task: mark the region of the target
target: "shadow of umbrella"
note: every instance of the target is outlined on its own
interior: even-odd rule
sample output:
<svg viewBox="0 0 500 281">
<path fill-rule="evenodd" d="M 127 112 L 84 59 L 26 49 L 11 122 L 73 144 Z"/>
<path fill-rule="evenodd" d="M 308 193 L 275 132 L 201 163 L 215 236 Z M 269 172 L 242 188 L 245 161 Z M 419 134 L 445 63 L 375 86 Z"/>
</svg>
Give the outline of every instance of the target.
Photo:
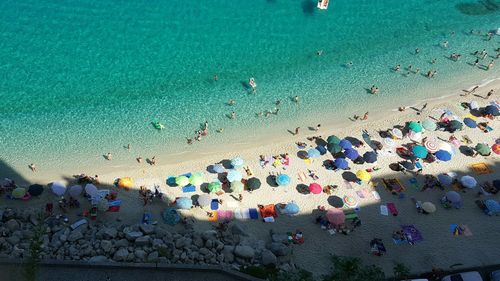
<svg viewBox="0 0 500 281">
<path fill-rule="evenodd" d="M 270 175 L 266 178 L 266 182 L 269 186 L 274 187 L 278 187 L 278 185 L 276 181 L 276 176 Z"/>
<path fill-rule="evenodd" d="M 328 143 L 323 138 L 319 138 L 319 137 L 315 139 L 315 141 L 316 145 L 321 146 L 327 146 Z"/>
<path fill-rule="evenodd" d="M 349 182 L 356 182 L 358 181 L 357 177 L 353 172 L 347 171 L 342 173 L 342 178 L 345 180 Z"/>
<path fill-rule="evenodd" d="M 308 0 L 303 0 L 301 4 L 303 13 L 309 15 L 313 15 L 315 11 L 316 6 L 316 2 Z"/>
<path fill-rule="evenodd" d="M 355 147 L 362 145 L 362 141 L 354 137 L 351 137 L 349 136 L 344 138 L 347 140 Z"/>
<path fill-rule="evenodd" d="M 220 162 L 222 164 L 225 169 L 231 169 L 233 168 L 231 162 L 231 160 L 227 159 L 225 159 Z"/>
<path fill-rule="evenodd" d="M 308 185 L 303 184 L 299 184 L 296 186 L 296 190 L 301 194 L 305 194 L 304 195 L 310 194 L 310 193 Z"/>
<path fill-rule="evenodd" d="M 327 200 L 329 204 L 333 207 L 338 208 L 342 208 L 344 205 L 343 199 L 337 196 L 330 196 Z"/>
</svg>

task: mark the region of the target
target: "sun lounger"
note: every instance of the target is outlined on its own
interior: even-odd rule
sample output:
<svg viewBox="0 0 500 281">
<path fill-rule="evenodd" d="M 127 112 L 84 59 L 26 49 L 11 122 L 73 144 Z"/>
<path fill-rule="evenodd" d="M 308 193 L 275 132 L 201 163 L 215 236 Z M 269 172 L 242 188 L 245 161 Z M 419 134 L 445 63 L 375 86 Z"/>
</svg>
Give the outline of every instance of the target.
<svg viewBox="0 0 500 281">
<path fill-rule="evenodd" d="M 477 175 L 490 174 L 492 173 L 492 171 L 487 163 L 482 162 L 480 163 L 476 163 L 471 165 L 471 168 Z"/>
<path fill-rule="evenodd" d="M 389 212 L 387 206 L 385 205 L 380 205 L 380 211 L 381 215 L 388 216 Z"/>
<path fill-rule="evenodd" d="M 85 219 L 81 219 L 79 220 L 74 223 L 70 225 L 71 230 L 74 230 L 83 225 L 88 223 L 89 222 Z"/>
<path fill-rule="evenodd" d="M 393 193 L 397 193 L 405 191 L 405 188 L 401 182 L 397 179 L 383 179 L 382 181 L 388 191 Z"/>
<path fill-rule="evenodd" d="M 182 192 L 185 193 L 195 192 L 196 190 L 196 186 L 192 185 L 188 185 L 182 188 Z"/>
</svg>

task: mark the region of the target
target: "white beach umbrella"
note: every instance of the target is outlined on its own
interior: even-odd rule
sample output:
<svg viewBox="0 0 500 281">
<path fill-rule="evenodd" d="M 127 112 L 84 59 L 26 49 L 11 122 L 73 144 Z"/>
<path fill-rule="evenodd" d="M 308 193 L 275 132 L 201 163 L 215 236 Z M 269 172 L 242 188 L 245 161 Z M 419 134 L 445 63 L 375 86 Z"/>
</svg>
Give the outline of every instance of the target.
<svg viewBox="0 0 500 281">
<path fill-rule="evenodd" d="M 53 182 L 51 186 L 51 189 L 54 194 L 58 196 L 63 196 L 66 190 L 66 188 L 65 184 L 59 181 L 55 181 L 57 182 Z"/>
<path fill-rule="evenodd" d="M 411 131 L 408 134 L 408 138 L 413 141 L 417 142 L 421 141 L 422 137 L 422 133 L 421 132 L 417 132 Z"/>
<path fill-rule="evenodd" d="M 68 192 L 72 197 L 76 197 L 80 195 L 81 195 L 82 191 L 83 190 L 81 185 L 76 185 L 69 187 Z"/>
<path fill-rule="evenodd" d="M 403 138 L 403 134 L 401 130 L 397 128 L 393 128 L 391 132 L 391 134 L 395 137 L 399 139 L 402 139 Z"/>
<path fill-rule="evenodd" d="M 389 137 L 385 138 L 384 137 L 384 141 L 383 139 L 385 145 L 387 145 L 389 147 L 394 147 L 396 145 L 395 141 L 391 138 L 387 138 Z"/>
<path fill-rule="evenodd" d="M 98 193 L 98 190 L 96 186 L 92 184 L 87 184 L 85 187 L 85 191 L 89 196 L 93 198 L 97 197 Z"/>
<path fill-rule="evenodd" d="M 441 142 L 439 146 L 439 150 L 444 150 L 448 152 L 453 156 L 455 155 L 455 152 L 453 148 L 449 143 L 445 142 Z"/>
</svg>

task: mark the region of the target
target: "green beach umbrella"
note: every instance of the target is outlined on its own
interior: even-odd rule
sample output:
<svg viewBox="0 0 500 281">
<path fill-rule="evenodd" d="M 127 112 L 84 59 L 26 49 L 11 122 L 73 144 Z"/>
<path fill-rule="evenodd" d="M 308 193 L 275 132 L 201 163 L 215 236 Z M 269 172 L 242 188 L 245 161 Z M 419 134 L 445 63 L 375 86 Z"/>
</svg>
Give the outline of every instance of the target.
<svg viewBox="0 0 500 281">
<path fill-rule="evenodd" d="M 328 143 L 327 147 L 329 152 L 333 154 L 334 154 L 338 153 L 342 151 L 342 147 L 338 144 L 332 143 Z"/>
<path fill-rule="evenodd" d="M 328 144 L 339 144 L 341 140 L 336 136 L 334 135 L 332 135 L 328 137 L 327 140 Z"/>
<path fill-rule="evenodd" d="M 417 122 L 413 121 L 411 121 L 408 126 L 408 128 L 412 131 L 416 133 L 421 132 L 422 132 L 422 128 L 423 129 L 421 124 Z"/>
<path fill-rule="evenodd" d="M 12 197 L 18 199 L 19 199 L 24 197 L 26 193 L 26 189 L 21 187 L 19 187 L 15 188 L 12 192 Z"/>
<path fill-rule="evenodd" d="M 252 191 L 257 189 L 260 188 L 261 184 L 261 181 L 257 178 L 253 177 L 249 179 L 248 179 L 246 183 L 248 190 Z"/>
<path fill-rule="evenodd" d="M 423 158 L 427 157 L 428 152 L 426 148 L 425 147 L 420 145 L 417 145 L 412 148 L 412 149 L 414 156 L 418 158 Z"/>
<path fill-rule="evenodd" d="M 190 182 L 188 178 L 189 177 L 183 176 L 178 176 L 175 180 L 176 185 L 181 186 L 185 186 L 189 184 Z"/>
<path fill-rule="evenodd" d="M 435 131 L 437 128 L 437 124 L 433 121 L 431 119 L 427 119 L 422 122 L 422 124 L 423 128 L 429 131 Z"/>
<path fill-rule="evenodd" d="M 232 183 L 231 181 L 230 188 L 231 192 L 235 193 L 239 193 L 243 192 L 244 188 L 244 186 L 242 182 L 240 181 L 233 181 Z"/>
<path fill-rule="evenodd" d="M 491 151 L 490 147 L 483 143 L 478 143 L 475 148 L 475 149 L 480 155 L 485 156 L 489 155 L 491 152 Z"/>
<path fill-rule="evenodd" d="M 204 181 L 204 178 L 202 173 L 194 173 L 189 179 L 189 183 L 192 185 L 197 186 L 201 185 Z"/>
<path fill-rule="evenodd" d="M 460 121 L 456 120 L 451 120 L 449 124 L 449 128 L 452 130 L 458 130 L 462 129 L 463 125 Z"/>
<path fill-rule="evenodd" d="M 217 192 L 221 190 L 221 183 L 217 181 L 215 182 L 213 182 L 209 183 L 207 188 L 209 192 L 213 193 Z"/>
</svg>

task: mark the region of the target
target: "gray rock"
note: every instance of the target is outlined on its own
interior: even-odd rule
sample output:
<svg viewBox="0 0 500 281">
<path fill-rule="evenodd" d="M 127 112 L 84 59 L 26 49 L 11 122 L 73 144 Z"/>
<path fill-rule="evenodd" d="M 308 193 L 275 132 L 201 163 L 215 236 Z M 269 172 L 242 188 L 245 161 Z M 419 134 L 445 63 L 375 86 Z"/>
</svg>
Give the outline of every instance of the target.
<svg viewBox="0 0 500 281">
<path fill-rule="evenodd" d="M 155 232 L 155 227 L 153 225 L 145 224 L 141 224 L 139 227 L 140 229 L 145 235 L 152 234 Z"/>
<path fill-rule="evenodd" d="M 214 246 L 214 240 L 210 239 L 205 242 L 205 247 L 209 249 L 212 249 Z"/>
<path fill-rule="evenodd" d="M 137 258 L 141 261 L 143 261 L 147 254 L 144 250 L 138 249 L 136 250 L 135 250 L 134 254 L 136 258 Z"/>
<path fill-rule="evenodd" d="M 186 238 L 182 237 L 178 239 L 175 242 L 175 247 L 178 249 L 183 248 L 185 246 L 186 242 Z"/>
<path fill-rule="evenodd" d="M 102 240 L 100 244 L 100 246 L 105 253 L 109 253 L 111 251 L 112 247 L 112 242 L 108 240 Z"/>
<path fill-rule="evenodd" d="M 216 239 L 217 235 L 217 231 L 213 230 L 207 230 L 202 233 L 202 238 L 205 240 L 212 239 Z"/>
<path fill-rule="evenodd" d="M 121 239 L 115 242 L 115 247 L 128 247 L 129 245 L 129 243 L 127 239 Z"/>
<path fill-rule="evenodd" d="M 67 240 L 70 242 L 73 242 L 78 240 L 84 238 L 83 234 L 79 231 L 75 230 L 76 231 L 72 231 L 68 237 L 67 236 Z"/>
<path fill-rule="evenodd" d="M 271 237 L 273 242 L 286 243 L 288 242 L 288 235 L 286 234 L 272 234 Z"/>
<path fill-rule="evenodd" d="M 107 227 L 109 228 L 105 228 L 102 232 L 102 235 L 104 239 L 113 239 L 117 236 L 118 232 L 115 228 Z"/>
<path fill-rule="evenodd" d="M 115 253 L 113 257 L 114 260 L 117 261 L 123 261 L 127 260 L 127 258 L 129 254 L 128 250 L 124 248 L 122 248 L 115 252 Z"/>
<path fill-rule="evenodd" d="M 69 238 L 65 235 L 63 234 L 59 236 L 59 240 L 64 243 Z"/>
<path fill-rule="evenodd" d="M 20 242 L 20 238 L 17 236 L 11 236 L 7 238 L 6 237 L 6 241 L 10 244 L 13 245 L 13 246 L 18 244 Z"/>
<path fill-rule="evenodd" d="M 264 250 L 262 253 L 262 264 L 266 266 L 271 265 L 276 266 L 278 262 L 277 258 L 272 252 L 268 250 Z"/>
<path fill-rule="evenodd" d="M 246 237 L 246 233 L 243 229 L 239 224 L 233 224 L 231 227 L 231 233 L 234 234 L 241 235 L 245 235 Z"/>
<path fill-rule="evenodd" d="M 143 233 L 138 231 L 131 231 L 127 233 L 126 234 L 126 239 L 130 241 L 134 241 L 138 238 L 143 236 Z"/>
<path fill-rule="evenodd" d="M 163 240 L 155 238 L 156 239 L 153 239 L 152 245 L 153 249 L 157 249 L 163 245 Z"/>
<path fill-rule="evenodd" d="M 286 245 L 282 243 L 272 242 L 269 248 L 269 249 L 271 252 L 277 256 L 285 256 L 290 254 L 291 253 L 291 249 Z"/>
<path fill-rule="evenodd" d="M 199 248 L 203 247 L 204 245 L 203 239 L 200 237 L 196 237 L 195 239 L 194 237 L 193 244 Z"/>
<path fill-rule="evenodd" d="M 74 246 L 73 245 L 71 246 L 70 247 L 68 251 L 70 257 L 74 257 L 74 256 L 78 255 L 79 250 Z"/>
<path fill-rule="evenodd" d="M 199 253 L 203 255 L 206 255 L 210 253 L 210 250 L 206 248 L 201 248 L 200 250 L 199 248 Z"/>
<path fill-rule="evenodd" d="M 6 226 L 8 230 L 12 232 L 17 230 L 21 227 L 20 226 L 19 222 L 14 219 L 11 219 L 7 221 Z"/>
<path fill-rule="evenodd" d="M 154 262 L 158 261 L 159 257 L 159 253 L 157 251 L 153 251 L 155 252 L 152 252 L 148 255 L 147 260 L 149 262 Z"/>
<path fill-rule="evenodd" d="M 255 254 L 255 252 L 253 248 L 249 246 L 236 246 L 234 250 L 234 254 L 238 257 L 245 258 L 253 258 Z"/>
<path fill-rule="evenodd" d="M 150 241 L 150 237 L 148 236 L 144 236 L 140 237 L 136 239 L 134 244 L 137 246 L 144 246 L 149 245 Z"/>
</svg>

